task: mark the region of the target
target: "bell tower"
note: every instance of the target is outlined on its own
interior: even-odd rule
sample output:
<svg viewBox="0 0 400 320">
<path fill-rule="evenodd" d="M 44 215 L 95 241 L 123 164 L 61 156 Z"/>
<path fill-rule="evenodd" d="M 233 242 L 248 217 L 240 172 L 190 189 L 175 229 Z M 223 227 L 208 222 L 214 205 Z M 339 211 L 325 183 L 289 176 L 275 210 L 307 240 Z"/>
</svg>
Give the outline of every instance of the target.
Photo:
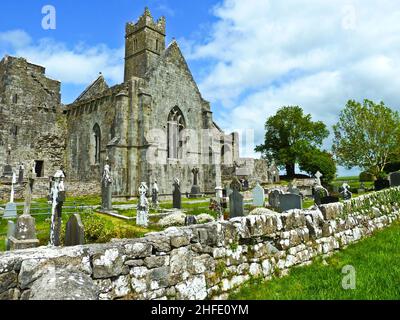
<svg viewBox="0 0 400 320">
<path fill-rule="evenodd" d="M 126 24 L 125 57 L 125 81 L 129 81 L 133 77 L 139 77 L 143 78 L 146 73 L 154 62 L 158 59 L 160 55 L 165 49 L 165 40 L 166 22 L 165 17 L 162 17 L 155 22 L 147 6 L 144 13 L 135 24 L 131 22 Z"/>
</svg>

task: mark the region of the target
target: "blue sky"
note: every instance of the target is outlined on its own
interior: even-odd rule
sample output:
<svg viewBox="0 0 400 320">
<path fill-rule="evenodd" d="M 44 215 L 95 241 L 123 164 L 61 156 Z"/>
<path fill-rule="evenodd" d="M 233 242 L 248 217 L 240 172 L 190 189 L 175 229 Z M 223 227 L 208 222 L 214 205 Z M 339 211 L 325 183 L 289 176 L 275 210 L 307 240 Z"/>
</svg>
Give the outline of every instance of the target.
<svg viewBox="0 0 400 320">
<path fill-rule="evenodd" d="M 62 97 L 64 104 L 73 101 L 86 86 L 102 72 L 110 84 L 122 82 L 123 74 L 124 36 L 125 22 L 136 20 L 148 5 L 155 19 L 163 15 L 167 18 L 167 43 L 176 38 L 188 61 L 190 67 L 204 97 L 211 102 L 215 118 L 222 128 L 231 131 L 249 128 L 254 130 L 255 144 L 262 143 L 265 119 L 283 105 L 299 105 L 316 120 L 323 120 L 330 128 L 337 120 L 340 111 L 349 99 L 361 100 L 365 98 L 382 101 L 397 110 L 400 103 L 399 93 L 400 53 L 400 5 L 397 0 L 335 0 L 331 1 L 315 0 L 206 0 L 196 1 L 174 0 L 151 0 L 147 1 L 127 0 L 106 1 L 102 0 L 48 0 L 44 1 L 30 0 L 2 1 L 0 17 L 0 55 L 8 54 L 23 56 L 32 62 L 47 66 L 47 75 L 62 81 Z M 43 16 L 41 10 L 44 5 L 53 5 L 56 10 L 57 30 L 43 30 L 41 24 Z M 243 156 L 255 156 L 252 145 L 242 150 Z M 354 174 L 357 170 L 347 172 L 341 168 L 340 174 Z M 331 139 L 327 139 L 324 146 L 330 149 Z"/>
</svg>

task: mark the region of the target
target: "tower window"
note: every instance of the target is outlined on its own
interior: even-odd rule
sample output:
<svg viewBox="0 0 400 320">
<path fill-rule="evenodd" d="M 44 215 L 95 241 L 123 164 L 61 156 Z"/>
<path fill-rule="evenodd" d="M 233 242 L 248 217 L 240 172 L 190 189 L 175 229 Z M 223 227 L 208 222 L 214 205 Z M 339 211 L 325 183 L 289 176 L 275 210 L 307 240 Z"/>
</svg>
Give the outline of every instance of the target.
<svg viewBox="0 0 400 320">
<path fill-rule="evenodd" d="M 156 39 L 156 51 L 159 51 L 159 41 L 160 40 Z"/>
<path fill-rule="evenodd" d="M 18 103 L 18 95 L 16 94 L 14 94 L 12 100 L 14 104 Z"/>
<path fill-rule="evenodd" d="M 138 44 L 137 39 L 134 39 L 134 50 L 137 50 L 138 48 Z"/>
</svg>

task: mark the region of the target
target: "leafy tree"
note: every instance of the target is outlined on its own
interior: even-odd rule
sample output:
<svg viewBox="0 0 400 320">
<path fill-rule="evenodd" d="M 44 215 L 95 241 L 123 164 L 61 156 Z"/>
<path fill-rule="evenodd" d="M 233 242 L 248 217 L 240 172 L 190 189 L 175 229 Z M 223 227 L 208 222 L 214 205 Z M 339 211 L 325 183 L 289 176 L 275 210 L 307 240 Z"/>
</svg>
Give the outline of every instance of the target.
<svg viewBox="0 0 400 320">
<path fill-rule="evenodd" d="M 392 157 L 399 154 L 400 130 L 400 118 L 398 112 L 394 111 L 381 102 L 377 104 L 369 100 L 364 100 L 363 104 L 350 99 L 340 115 L 339 121 L 334 127 L 334 137 L 333 150 L 338 162 L 349 169 L 356 167 L 360 167 L 366 171 L 372 173 L 375 177 L 380 177 L 384 174 L 384 169 Z"/>
<path fill-rule="evenodd" d="M 273 116 L 267 119 L 265 126 L 266 131 L 264 144 L 257 146 L 255 150 L 263 154 L 268 159 L 275 162 L 281 168 L 285 168 L 289 178 L 295 177 L 295 166 L 306 152 L 312 150 L 321 145 L 324 139 L 328 137 L 329 133 L 324 122 L 313 122 L 309 114 L 305 115 L 299 106 L 287 106 L 282 108 Z"/>
<path fill-rule="evenodd" d="M 303 154 L 300 160 L 299 165 L 301 170 L 308 173 L 310 175 L 315 175 L 319 170 L 323 175 L 321 180 L 325 183 L 328 183 L 335 179 L 337 170 L 335 162 L 333 158 L 333 155 L 325 151 L 322 151 L 316 148 L 313 148 Z"/>
</svg>

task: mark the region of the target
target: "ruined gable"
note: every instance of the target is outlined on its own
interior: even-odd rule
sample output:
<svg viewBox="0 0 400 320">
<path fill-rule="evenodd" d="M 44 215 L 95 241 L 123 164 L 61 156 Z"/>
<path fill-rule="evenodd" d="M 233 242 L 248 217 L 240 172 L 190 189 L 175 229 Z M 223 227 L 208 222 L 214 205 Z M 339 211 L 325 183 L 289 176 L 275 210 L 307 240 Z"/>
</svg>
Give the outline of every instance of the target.
<svg viewBox="0 0 400 320">
<path fill-rule="evenodd" d="M 75 101 L 76 102 L 92 99 L 97 96 L 101 94 L 108 89 L 109 89 L 109 87 L 104 78 L 101 74 L 93 83 L 89 85 Z"/>
</svg>

